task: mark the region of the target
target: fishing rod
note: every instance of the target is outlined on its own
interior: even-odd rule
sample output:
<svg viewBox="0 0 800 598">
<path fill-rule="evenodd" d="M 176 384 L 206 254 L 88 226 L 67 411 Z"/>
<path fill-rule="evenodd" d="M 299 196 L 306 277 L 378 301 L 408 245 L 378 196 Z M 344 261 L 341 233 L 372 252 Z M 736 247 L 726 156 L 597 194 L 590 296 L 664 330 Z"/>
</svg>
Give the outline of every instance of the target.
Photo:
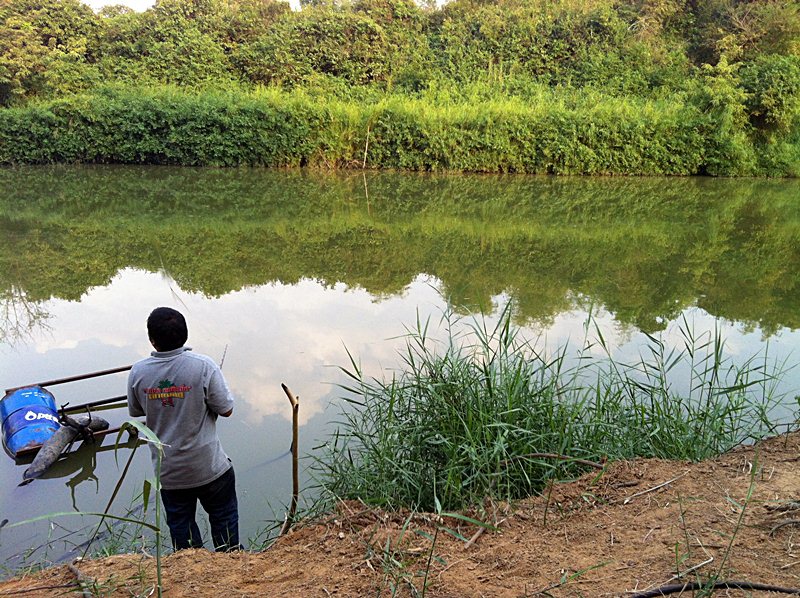
<svg viewBox="0 0 800 598">
<path fill-rule="evenodd" d="M 37 386 L 44 387 L 93 378 L 126 371 L 130 370 L 134 366 L 128 365 L 115 368 L 103 370 L 46 381 L 6 389 L 6 394 L 25 388 Z M 62 409 L 64 413 L 78 413 L 90 409 L 122 402 L 127 400 L 127 395 L 122 395 L 89 402 L 80 405 L 70 406 L 65 405 Z"/>
<path fill-rule="evenodd" d="M 34 386 L 39 386 L 44 387 L 56 385 L 74 381 L 78 381 L 130 370 L 133 366 L 132 364 L 130 365 L 88 373 L 52 380 L 30 384 L 20 386 L 6 389 L 5 392 L 8 393 L 24 388 Z"/>
<path fill-rule="evenodd" d="M 68 404 L 63 407 L 61 411 L 68 414 L 81 412 L 98 407 L 127 401 L 127 395 L 120 395 L 122 396 L 111 397 L 78 405 L 70 406 Z"/>
</svg>

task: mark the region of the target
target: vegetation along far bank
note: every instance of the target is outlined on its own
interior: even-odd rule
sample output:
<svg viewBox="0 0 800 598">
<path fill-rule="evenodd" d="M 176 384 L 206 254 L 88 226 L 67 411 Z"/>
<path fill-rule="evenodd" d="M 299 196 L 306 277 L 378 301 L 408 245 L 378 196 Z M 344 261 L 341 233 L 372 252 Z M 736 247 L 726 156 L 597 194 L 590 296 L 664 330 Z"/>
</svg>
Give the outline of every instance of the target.
<svg viewBox="0 0 800 598">
<path fill-rule="evenodd" d="M 410 170 L 574 174 L 797 176 L 800 170 L 800 9 L 795 2 L 722 0 L 699 3 L 670 0 L 575 1 L 457 0 L 438 7 L 402 0 L 306 1 L 298 11 L 276 0 L 160 0 L 141 14 L 117 5 L 95 12 L 76 0 L 10 0 L 0 7 L 0 165 L 62 162 L 342 168 L 390 168 Z"/>
</svg>

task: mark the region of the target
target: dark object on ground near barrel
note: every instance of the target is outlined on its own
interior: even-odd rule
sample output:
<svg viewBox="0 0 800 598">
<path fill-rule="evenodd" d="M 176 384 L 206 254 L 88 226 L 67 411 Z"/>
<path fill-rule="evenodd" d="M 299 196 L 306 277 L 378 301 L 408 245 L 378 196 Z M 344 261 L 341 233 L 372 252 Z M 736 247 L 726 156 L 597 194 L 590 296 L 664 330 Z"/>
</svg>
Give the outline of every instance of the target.
<svg viewBox="0 0 800 598">
<path fill-rule="evenodd" d="M 58 430 L 42 445 L 32 463 L 24 472 L 22 485 L 42 476 L 60 457 L 64 450 L 77 438 L 81 431 L 92 432 L 107 430 L 110 424 L 105 420 L 96 416 L 82 415 L 70 419 L 75 425 L 64 425 Z"/>
</svg>

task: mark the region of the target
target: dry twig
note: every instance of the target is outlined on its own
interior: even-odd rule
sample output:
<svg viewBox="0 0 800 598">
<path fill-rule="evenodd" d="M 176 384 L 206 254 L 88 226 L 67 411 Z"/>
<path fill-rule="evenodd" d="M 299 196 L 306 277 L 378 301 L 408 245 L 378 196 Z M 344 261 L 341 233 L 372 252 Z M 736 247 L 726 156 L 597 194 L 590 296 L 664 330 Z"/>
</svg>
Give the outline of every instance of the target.
<svg viewBox="0 0 800 598">
<path fill-rule="evenodd" d="M 769 535 L 770 537 L 774 536 L 775 532 L 781 528 L 791 525 L 800 525 L 800 519 L 789 519 L 780 522 L 773 527 L 770 531 Z"/>
<path fill-rule="evenodd" d="M 689 471 L 685 471 L 685 472 L 669 480 L 651 488 L 636 493 L 624 499 L 622 504 L 624 505 L 627 504 L 635 498 L 653 492 L 662 488 L 674 482 L 683 477 L 689 473 Z"/>
<path fill-rule="evenodd" d="M 10 596 L 32 592 L 54 589 L 61 589 L 74 587 L 75 583 L 70 583 L 66 584 L 62 584 L 41 586 L 37 586 L 16 590 L 11 590 L 0 592 L 0 596 Z"/>
</svg>

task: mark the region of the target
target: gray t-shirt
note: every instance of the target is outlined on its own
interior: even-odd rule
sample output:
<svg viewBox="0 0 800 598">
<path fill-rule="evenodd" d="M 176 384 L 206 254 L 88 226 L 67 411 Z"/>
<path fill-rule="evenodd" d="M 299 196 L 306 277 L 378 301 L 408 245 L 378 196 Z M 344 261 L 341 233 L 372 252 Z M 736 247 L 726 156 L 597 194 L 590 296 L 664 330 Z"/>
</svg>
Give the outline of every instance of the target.
<svg viewBox="0 0 800 598">
<path fill-rule="evenodd" d="M 215 431 L 218 414 L 228 413 L 233 407 L 233 397 L 217 364 L 210 357 L 192 352 L 188 346 L 166 352 L 152 352 L 151 356 L 134 364 L 128 378 L 128 409 L 131 416 L 146 416 L 145 423 L 165 445 L 161 468 L 161 485 L 166 489 L 192 488 L 206 484 L 216 479 L 230 468 L 230 462 Z M 157 448 L 151 445 L 154 468 L 157 463 Z"/>
</svg>

